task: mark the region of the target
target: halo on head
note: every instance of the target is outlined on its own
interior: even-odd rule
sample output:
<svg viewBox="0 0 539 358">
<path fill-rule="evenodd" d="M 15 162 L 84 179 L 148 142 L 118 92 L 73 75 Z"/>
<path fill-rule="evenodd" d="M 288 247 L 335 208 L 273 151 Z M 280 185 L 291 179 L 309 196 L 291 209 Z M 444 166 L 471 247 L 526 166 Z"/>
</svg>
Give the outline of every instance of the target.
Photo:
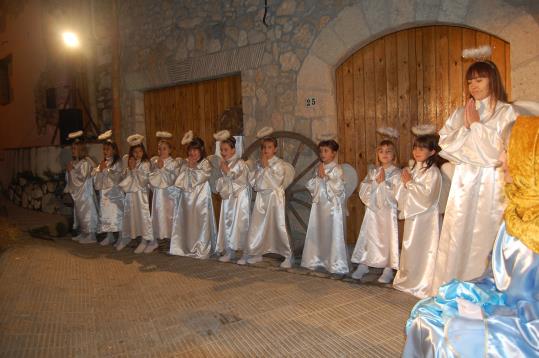
<svg viewBox="0 0 539 358">
<path fill-rule="evenodd" d="M 256 133 L 257 138 L 262 138 L 266 137 L 270 135 L 274 132 L 274 129 L 271 127 L 267 126 L 262 128 Z"/>
<path fill-rule="evenodd" d="M 68 135 L 68 139 L 72 140 L 77 139 L 83 136 L 83 131 L 81 130 L 78 131 L 69 133 Z"/>
<path fill-rule="evenodd" d="M 141 144 L 144 138 L 145 137 L 139 134 L 135 134 L 128 136 L 126 140 L 131 148 L 133 146 L 139 145 Z"/>
<path fill-rule="evenodd" d="M 221 130 L 214 134 L 213 136 L 216 141 L 224 141 L 230 138 L 231 135 L 229 131 L 227 130 Z"/>
<path fill-rule="evenodd" d="M 436 133 L 436 126 L 432 124 L 422 124 L 414 126 L 413 126 L 411 130 L 414 135 L 417 136 L 427 135 L 431 135 Z"/>
<path fill-rule="evenodd" d="M 336 136 L 334 133 L 320 133 L 316 138 L 317 142 L 319 142 L 331 140 L 335 140 Z"/>
<path fill-rule="evenodd" d="M 169 132 L 165 131 L 157 131 L 155 135 L 156 135 L 157 138 L 164 139 L 168 139 L 172 138 L 173 135 Z"/>
<path fill-rule="evenodd" d="M 108 130 L 103 133 L 100 134 L 97 139 L 100 141 L 110 141 L 110 140 L 112 136 L 112 130 Z"/>
<path fill-rule="evenodd" d="M 186 145 L 192 142 L 194 135 L 192 130 L 189 130 L 189 131 L 185 133 L 181 141 L 182 146 L 183 145 Z"/>
<path fill-rule="evenodd" d="M 476 61 L 484 61 L 490 58 L 492 54 L 492 48 L 488 45 L 484 45 L 476 48 L 470 48 L 464 49 L 462 53 L 462 57 L 466 59 L 472 59 Z"/>
<path fill-rule="evenodd" d="M 399 134 L 398 130 L 392 127 L 381 127 L 376 129 L 376 132 L 381 135 L 388 138 L 397 139 L 399 138 Z"/>
</svg>

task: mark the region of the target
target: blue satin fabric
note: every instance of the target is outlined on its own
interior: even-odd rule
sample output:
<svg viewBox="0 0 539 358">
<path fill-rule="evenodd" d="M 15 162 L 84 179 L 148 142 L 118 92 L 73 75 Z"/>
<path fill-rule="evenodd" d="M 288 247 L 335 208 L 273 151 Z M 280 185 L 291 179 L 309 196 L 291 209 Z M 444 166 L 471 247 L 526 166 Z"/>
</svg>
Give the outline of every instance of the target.
<svg viewBox="0 0 539 358">
<path fill-rule="evenodd" d="M 518 240 L 506 233 L 504 223 L 499 231 L 492 255 L 492 271 L 483 278 L 475 282 L 452 281 L 440 288 L 437 296 L 422 300 L 413 309 L 406 326 L 407 336 L 403 357 L 539 357 L 539 255 L 535 254 Z M 465 300 L 475 304 L 481 308 L 483 319 L 468 318 L 459 313 L 458 300 Z"/>
</svg>

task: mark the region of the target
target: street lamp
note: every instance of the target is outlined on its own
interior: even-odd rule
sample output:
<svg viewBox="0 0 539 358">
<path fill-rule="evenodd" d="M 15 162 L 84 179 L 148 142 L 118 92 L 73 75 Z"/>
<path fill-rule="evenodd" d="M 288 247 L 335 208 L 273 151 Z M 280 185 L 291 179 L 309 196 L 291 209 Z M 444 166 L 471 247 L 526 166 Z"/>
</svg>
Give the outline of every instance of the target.
<svg viewBox="0 0 539 358">
<path fill-rule="evenodd" d="M 65 45 L 70 48 L 78 48 L 80 44 L 77 34 L 76 34 L 72 32 L 64 32 L 62 35 L 63 40 Z"/>
<path fill-rule="evenodd" d="M 74 51 L 68 56 L 69 60 L 69 69 L 70 77 L 67 96 L 63 105 L 60 111 L 60 116 L 57 127 L 52 139 L 52 143 L 54 143 L 58 130 L 61 135 L 60 124 L 63 112 L 65 114 L 64 121 L 73 122 L 76 115 L 82 122 L 82 111 L 76 108 L 77 103 L 77 99 L 84 110 L 88 118 L 88 124 L 84 127 L 84 131 L 89 124 L 97 136 L 98 130 L 88 107 L 77 86 L 77 74 L 82 74 L 81 67 L 78 51 Z M 70 49 L 75 50 L 79 49 L 80 43 L 77 33 L 66 31 L 61 34 L 65 46 Z M 69 103 L 72 118 L 68 121 L 66 110 Z"/>
</svg>

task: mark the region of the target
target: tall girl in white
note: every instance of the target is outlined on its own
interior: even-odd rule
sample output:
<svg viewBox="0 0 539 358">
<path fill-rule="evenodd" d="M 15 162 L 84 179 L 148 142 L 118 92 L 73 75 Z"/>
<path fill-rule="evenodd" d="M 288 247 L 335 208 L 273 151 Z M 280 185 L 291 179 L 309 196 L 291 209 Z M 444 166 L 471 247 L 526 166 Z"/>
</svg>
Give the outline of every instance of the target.
<svg viewBox="0 0 539 358">
<path fill-rule="evenodd" d="M 516 119 L 516 115 L 511 105 L 507 103 L 507 95 L 501 82 L 500 74 L 492 61 L 478 61 L 471 65 L 467 71 L 466 76 L 470 98 L 464 108 L 457 109 L 449 118 L 440 132 L 441 156 L 456 164 L 445 213 L 437 258 L 436 270 L 432 294 L 436 293 L 438 287 L 452 279 L 470 280 L 481 276 L 488 266 L 488 258 L 501 222 L 504 208 L 503 177 L 498 159 L 502 148 L 501 134 L 508 125 Z"/>
</svg>

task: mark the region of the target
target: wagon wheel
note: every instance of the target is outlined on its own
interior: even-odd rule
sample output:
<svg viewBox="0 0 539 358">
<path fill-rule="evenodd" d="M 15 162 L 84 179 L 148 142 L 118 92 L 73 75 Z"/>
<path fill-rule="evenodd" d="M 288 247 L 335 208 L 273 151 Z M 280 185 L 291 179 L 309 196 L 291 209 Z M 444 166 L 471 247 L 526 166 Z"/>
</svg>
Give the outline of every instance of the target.
<svg viewBox="0 0 539 358">
<path fill-rule="evenodd" d="M 293 241 L 304 239 L 306 234 L 311 202 L 310 194 L 305 187 L 305 182 L 309 179 L 313 169 L 319 161 L 318 156 L 318 147 L 312 140 L 300 134 L 286 131 L 278 131 L 271 134 L 278 140 L 278 149 L 277 156 L 292 164 L 295 169 L 295 178 L 285 191 L 286 205 L 286 219 L 287 229 Z M 262 139 L 258 139 L 249 146 L 244 153 L 243 158 L 245 160 L 251 159 L 256 160 L 260 158 L 260 147 Z M 295 244 L 292 248 L 294 251 Z"/>
</svg>

